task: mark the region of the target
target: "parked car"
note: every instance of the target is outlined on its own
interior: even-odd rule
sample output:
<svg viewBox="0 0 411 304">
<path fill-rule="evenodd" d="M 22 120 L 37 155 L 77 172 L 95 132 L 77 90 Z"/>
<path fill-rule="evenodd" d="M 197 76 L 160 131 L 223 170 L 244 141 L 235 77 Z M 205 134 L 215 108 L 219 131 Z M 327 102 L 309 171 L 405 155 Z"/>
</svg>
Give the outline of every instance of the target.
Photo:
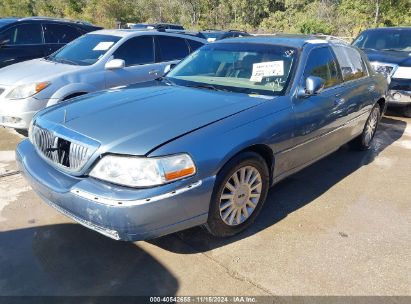
<svg viewBox="0 0 411 304">
<path fill-rule="evenodd" d="M 133 24 L 129 27 L 132 29 L 163 29 L 180 30 L 184 30 L 184 28 L 183 26 L 178 24 L 162 23 L 154 23 L 150 24 L 140 23 L 136 23 L 138 24 Z"/>
<path fill-rule="evenodd" d="M 374 72 L 364 54 L 358 49 L 346 44 L 300 36 L 275 37 L 231 38 L 206 45 L 187 57 L 163 78 L 128 88 L 90 94 L 44 110 L 33 118 L 29 138 L 18 145 L 16 158 L 20 169 L 38 194 L 49 204 L 81 224 L 114 239 L 137 240 L 156 237 L 198 225 L 204 225 L 211 234 L 220 237 L 234 235 L 251 225 L 263 206 L 269 188 L 286 177 L 335 151 L 347 142 L 359 149 L 364 150 L 370 147 L 385 106 L 386 81 L 383 76 Z"/>
<path fill-rule="evenodd" d="M 244 31 L 234 30 L 227 30 L 229 31 L 222 30 L 218 30 L 208 29 L 200 32 L 201 34 L 205 36 L 208 42 L 213 42 L 219 40 L 228 38 L 241 37 L 249 36 L 251 35 Z"/>
<path fill-rule="evenodd" d="M 85 22 L 81 21 L 40 17 L 30 17 L 28 18 L 0 18 L 0 68 L 12 64 L 19 62 L 42 57 L 49 55 L 59 49 L 66 44 L 71 41 L 86 33 L 100 29 L 102 27 L 97 27 Z"/>
<path fill-rule="evenodd" d="M 378 28 L 365 30 L 354 40 L 353 45 L 357 46 L 365 51 L 372 65 L 376 71 L 382 73 L 389 81 L 389 92 L 387 98 L 387 102 L 388 106 L 392 106 L 401 107 L 405 117 L 411 117 L 411 27 L 389 27 L 387 28 Z"/>
<path fill-rule="evenodd" d="M 83 94 L 117 86 L 121 86 L 154 79 L 163 75 L 165 67 L 170 64 L 174 64 L 204 44 L 205 40 L 190 36 L 153 31 L 117 30 L 101 30 L 82 36 L 55 53 L 42 59 L 37 59 L 16 64 L 0 70 L 0 125 L 25 131 L 28 127 L 33 116 L 40 109 Z"/>
</svg>

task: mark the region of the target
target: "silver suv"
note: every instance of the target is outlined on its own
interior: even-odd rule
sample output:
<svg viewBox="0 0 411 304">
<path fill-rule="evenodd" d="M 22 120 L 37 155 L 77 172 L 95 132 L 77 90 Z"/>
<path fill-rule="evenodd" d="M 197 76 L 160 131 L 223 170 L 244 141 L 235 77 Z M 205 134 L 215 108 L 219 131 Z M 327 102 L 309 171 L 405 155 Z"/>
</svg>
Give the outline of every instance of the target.
<svg viewBox="0 0 411 304">
<path fill-rule="evenodd" d="M 150 31 L 126 30 L 100 30 L 85 35 L 73 41 L 52 55 L 42 58 L 15 64 L 0 70 L 0 125 L 26 131 L 34 114 L 38 111 L 46 107 L 79 95 L 104 89 L 152 80 L 163 75 L 166 66 L 176 63 L 207 42 L 203 39 L 180 34 L 167 33 L 154 30 Z"/>
</svg>

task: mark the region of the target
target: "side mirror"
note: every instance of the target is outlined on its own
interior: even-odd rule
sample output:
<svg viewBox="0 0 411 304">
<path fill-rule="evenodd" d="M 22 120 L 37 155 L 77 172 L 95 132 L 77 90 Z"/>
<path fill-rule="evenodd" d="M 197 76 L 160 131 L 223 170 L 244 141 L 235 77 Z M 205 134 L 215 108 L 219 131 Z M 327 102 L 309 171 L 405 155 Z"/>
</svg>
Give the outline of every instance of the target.
<svg viewBox="0 0 411 304">
<path fill-rule="evenodd" d="M 170 64 L 166 66 L 164 70 L 164 74 L 165 74 L 172 70 L 176 65 L 177 64 Z"/>
<path fill-rule="evenodd" d="M 109 61 L 105 64 L 105 69 L 108 70 L 112 70 L 121 69 L 125 67 L 125 61 L 121 59 L 113 59 Z"/>
<path fill-rule="evenodd" d="M 322 78 L 314 76 L 310 76 L 306 79 L 305 92 L 308 96 L 313 95 L 320 93 L 324 87 L 325 83 L 325 80 Z"/>
</svg>

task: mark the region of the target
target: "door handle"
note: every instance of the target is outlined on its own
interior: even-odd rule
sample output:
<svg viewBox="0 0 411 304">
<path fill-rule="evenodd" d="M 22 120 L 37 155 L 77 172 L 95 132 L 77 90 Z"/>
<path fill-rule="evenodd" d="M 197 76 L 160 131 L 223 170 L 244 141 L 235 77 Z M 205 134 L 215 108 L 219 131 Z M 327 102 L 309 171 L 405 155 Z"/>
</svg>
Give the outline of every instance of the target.
<svg viewBox="0 0 411 304">
<path fill-rule="evenodd" d="M 337 98 L 337 100 L 336 98 L 334 102 L 335 104 L 336 105 L 340 105 L 344 103 L 345 101 L 345 99 L 343 98 Z"/>
<path fill-rule="evenodd" d="M 158 70 L 151 70 L 150 72 L 149 70 L 149 75 L 158 75 L 160 71 Z"/>
</svg>

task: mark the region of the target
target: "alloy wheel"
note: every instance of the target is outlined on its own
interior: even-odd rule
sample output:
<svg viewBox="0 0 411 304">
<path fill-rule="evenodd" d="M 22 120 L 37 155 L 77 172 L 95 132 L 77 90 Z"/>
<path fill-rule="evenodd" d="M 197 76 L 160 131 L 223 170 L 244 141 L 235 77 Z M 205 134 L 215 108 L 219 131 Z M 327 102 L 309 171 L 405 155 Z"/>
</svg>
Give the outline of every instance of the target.
<svg viewBox="0 0 411 304">
<path fill-rule="evenodd" d="M 379 113 L 378 108 L 374 108 L 370 116 L 366 126 L 365 129 L 364 140 L 364 144 L 368 146 L 373 138 L 374 134 L 375 134 L 378 123 L 379 117 Z"/>
<path fill-rule="evenodd" d="M 220 202 L 219 206 L 221 219 L 229 226 L 236 226 L 245 222 L 251 215 L 254 211 L 260 199 L 262 188 L 262 178 L 258 170 L 252 166 L 246 166 L 239 169 L 227 180 L 220 197 Z"/>
</svg>

